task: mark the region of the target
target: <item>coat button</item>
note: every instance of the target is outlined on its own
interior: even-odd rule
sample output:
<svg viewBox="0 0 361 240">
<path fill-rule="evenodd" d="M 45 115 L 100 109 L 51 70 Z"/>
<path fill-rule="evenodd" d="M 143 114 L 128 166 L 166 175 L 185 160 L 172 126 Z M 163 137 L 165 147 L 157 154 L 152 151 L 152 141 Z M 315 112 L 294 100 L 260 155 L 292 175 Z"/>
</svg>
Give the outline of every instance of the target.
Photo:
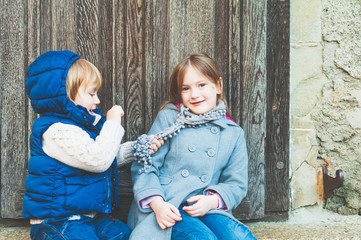
<svg viewBox="0 0 361 240">
<path fill-rule="evenodd" d="M 202 183 L 203 182 L 207 182 L 209 179 L 207 175 L 202 175 L 201 178 Z"/>
<path fill-rule="evenodd" d="M 194 152 L 196 150 L 196 146 L 192 144 L 188 146 L 188 150 L 191 152 Z"/>
<path fill-rule="evenodd" d="M 207 155 L 211 157 L 213 157 L 215 154 L 215 150 L 214 149 L 210 149 L 207 151 Z"/>
<path fill-rule="evenodd" d="M 216 127 L 212 127 L 211 130 L 212 133 L 214 134 L 218 133 L 219 129 Z"/>
<path fill-rule="evenodd" d="M 187 177 L 189 176 L 189 171 L 185 169 L 184 168 L 181 172 L 181 175 L 186 178 Z"/>
</svg>

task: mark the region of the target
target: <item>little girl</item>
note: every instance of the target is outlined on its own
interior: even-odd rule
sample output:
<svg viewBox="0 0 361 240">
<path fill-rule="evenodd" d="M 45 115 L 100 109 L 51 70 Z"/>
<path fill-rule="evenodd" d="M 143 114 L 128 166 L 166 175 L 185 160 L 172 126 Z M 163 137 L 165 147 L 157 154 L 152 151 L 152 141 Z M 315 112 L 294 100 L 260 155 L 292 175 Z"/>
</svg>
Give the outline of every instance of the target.
<svg viewBox="0 0 361 240">
<path fill-rule="evenodd" d="M 133 231 L 129 239 L 255 239 L 248 228 L 232 216 L 231 210 L 238 206 L 247 193 L 248 173 L 248 161 L 246 145 L 242 128 L 226 115 L 228 111 L 223 93 L 223 81 L 215 62 L 205 54 L 192 54 L 181 61 L 175 68 L 170 78 L 168 103 L 159 113 L 149 133 L 165 140 L 164 146 L 160 148 L 158 152 L 151 157 L 141 149 L 147 149 L 147 143 L 151 141 L 145 136 L 140 137 L 134 147 L 139 161 L 133 163 L 131 169 L 133 182 L 134 198 L 128 217 L 128 225 Z"/>
<path fill-rule="evenodd" d="M 121 122 L 121 118 L 124 113 L 120 106 L 113 106 L 107 113 L 106 119 L 96 107 L 100 103 L 97 92 L 101 85 L 102 78 L 97 68 L 92 64 L 70 51 L 52 51 L 39 56 L 28 68 L 25 84 L 26 90 L 34 110 L 40 117 L 34 122 L 30 139 L 31 154 L 28 167 L 28 174 L 26 180 L 23 207 L 23 217 L 31 220 L 31 239 L 129 239 L 129 229 L 124 223 L 107 215 L 112 212 L 112 207 L 119 208 L 118 179 L 117 166 L 130 162 L 134 159 L 130 142 L 120 145 L 124 132 Z M 160 142 L 155 140 L 153 147 L 153 152 L 160 146 Z"/>
</svg>

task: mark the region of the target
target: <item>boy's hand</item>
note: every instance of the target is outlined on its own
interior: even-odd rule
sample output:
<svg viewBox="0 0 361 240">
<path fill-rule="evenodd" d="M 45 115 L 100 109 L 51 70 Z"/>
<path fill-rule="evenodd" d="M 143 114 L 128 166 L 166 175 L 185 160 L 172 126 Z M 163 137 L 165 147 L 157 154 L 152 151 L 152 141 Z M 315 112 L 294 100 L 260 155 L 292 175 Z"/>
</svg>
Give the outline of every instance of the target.
<svg viewBox="0 0 361 240">
<path fill-rule="evenodd" d="M 117 105 L 114 105 L 107 113 L 106 118 L 107 120 L 111 120 L 116 121 L 120 123 L 121 123 L 121 118 L 123 117 L 124 113 L 124 112 L 121 106 Z"/>
<path fill-rule="evenodd" d="M 149 135 L 154 141 L 155 142 L 151 144 L 152 149 L 150 149 L 150 153 L 153 154 L 164 144 L 164 140 L 160 139 L 157 139 L 153 136 L 155 135 Z"/>
<path fill-rule="evenodd" d="M 219 203 L 218 197 L 215 195 L 198 195 L 196 196 L 190 197 L 187 201 L 188 203 L 195 202 L 197 202 L 196 203 L 190 206 L 184 206 L 183 209 L 189 215 L 193 217 L 200 217 L 205 215 L 209 210 L 217 208 Z"/>
<path fill-rule="evenodd" d="M 182 219 L 179 211 L 175 206 L 170 203 L 166 202 L 161 198 L 155 198 L 150 204 L 150 206 L 154 212 L 156 216 L 157 222 L 159 226 L 161 229 L 165 229 L 171 227 L 175 225 L 176 221 L 181 221 Z"/>
</svg>

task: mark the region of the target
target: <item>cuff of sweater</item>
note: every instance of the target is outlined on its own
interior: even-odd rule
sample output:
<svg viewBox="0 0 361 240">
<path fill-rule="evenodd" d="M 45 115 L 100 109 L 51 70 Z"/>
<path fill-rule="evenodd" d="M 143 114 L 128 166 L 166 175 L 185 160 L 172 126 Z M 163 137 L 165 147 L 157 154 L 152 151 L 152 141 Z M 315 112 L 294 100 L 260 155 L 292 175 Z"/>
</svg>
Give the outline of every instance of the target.
<svg viewBox="0 0 361 240">
<path fill-rule="evenodd" d="M 132 145 L 136 142 L 134 141 L 129 141 L 122 144 L 121 144 L 118 157 L 118 167 L 122 167 L 121 166 L 131 162 L 134 161 L 134 153 L 132 147 Z"/>
</svg>

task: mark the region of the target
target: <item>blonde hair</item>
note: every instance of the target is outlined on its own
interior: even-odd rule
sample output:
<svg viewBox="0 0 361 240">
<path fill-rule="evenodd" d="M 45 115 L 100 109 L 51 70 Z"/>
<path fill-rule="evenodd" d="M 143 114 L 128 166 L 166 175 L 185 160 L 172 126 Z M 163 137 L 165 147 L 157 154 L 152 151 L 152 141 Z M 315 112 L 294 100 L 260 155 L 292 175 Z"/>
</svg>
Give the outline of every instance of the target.
<svg viewBox="0 0 361 240">
<path fill-rule="evenodd" d="M 220 86 L 221 90 L 221 94 L 217 95 L 217 105 L 220 100 L 224 101 L 227 109 L 227 115 L 229 115 L 229 112 L 223 89 L 223 86 L 221 78 L 221 74 L 214 60 L 205 53 L 196 53 L 189 55 L 180 61 L 173 71 L 170 77 L 169 87 L 168 92 L 169 97 L 165 104 L 162 107 L 162 108 L 169 103 L 177 104 L 182 102 L 181 96 L 182 86 L 184 79 L 185 74 L 189 67 L 191 66 L 197 70 L 206 77 L 217 86 Z"/>
<path fill-rule="evenodd" d="M 72 101 L 74 101 L 78 92 L 79 88 L 83 83 L 85 84 L 85 88 L 87 87 L 89 83 L 95 83 L 97 91 L 101 86 L 102 82 L 102 77 L 99 71 L 93 64 L 86 60 L 82 59 L 77 59 L 70 67 L 67 75 L 66 82 L 66 90 L 68 98 Z"/>
</svg>

